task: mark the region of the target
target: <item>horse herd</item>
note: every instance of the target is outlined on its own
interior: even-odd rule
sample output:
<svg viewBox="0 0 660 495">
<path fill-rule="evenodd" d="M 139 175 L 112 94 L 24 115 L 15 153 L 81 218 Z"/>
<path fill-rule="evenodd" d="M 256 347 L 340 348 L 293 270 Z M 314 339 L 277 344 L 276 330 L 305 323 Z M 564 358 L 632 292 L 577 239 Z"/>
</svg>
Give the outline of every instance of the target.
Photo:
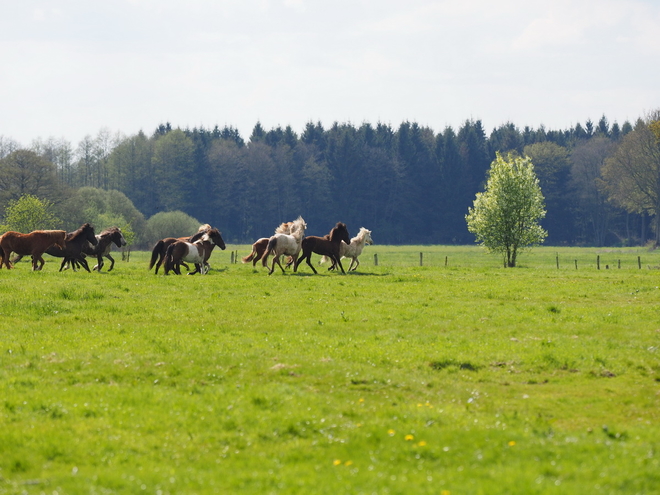
<svg viewBox="0 0 660 495">
<path fill-rule="evenodd" d="M 287 256 L 286 266 L 292 266 L 295 273 L 303 260 L 317 273 L 311 261 L 311 254 L 322 255 L 321 263 L 328 260 L 332 262 L 329 271 L 338 267 L 345 273 L 341 258 L 352 258 L 348 271 L 356 270 L 359 264 L 358 258 L 366 244 L 372 244 L 371 231 L 361 228 L 357 236 L 351 239 L 345 224 L 339 221 L 328 234 L 322 237 L 304 235 L 307 225 L 301 216 L 294 221 L 283 223 L 276 229 L 273 236 L 259 239 L 252 246 L 252 252 L 242 259 L 243 263 L 252 262 L 254 267 L 260 259 L 264 267 L 268 267 L 268 258 L 273 256 L 268 275 L 273 273 L 276 263 L 284 273 L 281 256 Z M 41 270 L 44 265 L 43 253 L 62 258 L 60 271 L 71 265 L 74 271 L 79 265 L 90 272 L 85 256 L 95 256 L 98 264 L 92 269 L 100 271 L 104 264 L 103 257 L 112 261 L 108 271 L 114 268 L 114 260 L 110 254 L 112 243 L 119 248 L 127 245 L 119 227 L 108 228 L 96 236 L 93 228 L 88 222 L 75 231 L 68 233 L 62 230 L 39 230 L 26 234 L 10 231 L 0 236 L 0 270 L 3 265 L 10 269 L 13 263 L 28 255 L 32 256 L 32 270 Z M 166 275 L 170 273 L 181 274 L 181 265 L 189 270 L 188 262 L 196 267 L 190 274 L 206 274 L 209 269 L 208 261 L 215 246 L 223 250 L 226 246 L 219 230 L 205 223 L 193 236 L 177 238 L 166 238 L 158 241 L 152 250 L 149 266 L 150 271 L 155 265 L 155 274 L 162 266 Z M 19 256 L 10 262 L 10 256 L 12 252 Z"/>
</svg>

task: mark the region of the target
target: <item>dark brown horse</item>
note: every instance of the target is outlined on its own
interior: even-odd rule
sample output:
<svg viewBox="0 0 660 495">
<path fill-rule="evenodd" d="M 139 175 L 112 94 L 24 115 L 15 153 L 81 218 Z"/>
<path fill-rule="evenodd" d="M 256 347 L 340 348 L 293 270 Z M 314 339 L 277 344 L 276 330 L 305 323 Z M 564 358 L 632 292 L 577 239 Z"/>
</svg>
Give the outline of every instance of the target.
<svg viewBox="0 0 660 495">
<path fill-rule="evenodd" d="M 67 262 L 71 262 L 75 271 L 75 266 L 86 264 L 85 255 L 95 256 L 97 259 L 97 264 L 91 269 L 100 271 L 104 265 L 103 257 L 108 258 L 111 262 L 108 272 L 112 271 L 115 263 L 114 258 L 109 254 L 113 243 L 119 248 L 126 246 L 126 241 L 119 227 L 111 227 L 104 230 L 99 234 L 95 236 L 98 243 L 95 247 L 88 243 L 84 244 L 80 257 L 75 259 L 67 259 Z"/>
<path fill-rule="evenodd" d="M 199 227 L 198 232 L 191 236 L 175 238 L 171 237 L 165 238 L 158 241 L 152 250 L 152 254 L 149 266 L 149 271 L 154 265 L 156 266 L 155 273 L 157 274 L 160 267 L 163 265 L 167 249 L 172 244 L 178 241 L 183 241 L 191 243 L 196 241 L 201 238 L 204 234 L 212 228 L 209 224 L 204 224 Z M 188 269 L 188 265 L 184 262 L 180 263 Z"/>
<path fill-rule="evenodd" d="M 51 256 L 63 258 L 60 268 L 61 272 L 67 263 L 72 259 L 80 262 L 81 266 L 90 272 L 89 266 L 86 261 L 81 255 L 84 246 L 88 243 L 94 246 L 98 244 L 93 227 L 89 223 L 85 223 L 75 231 L 66 234 L 64 249 L 53 245 L 45 251 Z"/>
<path fill-rule="evenodd" d="M 177 275 L 181 275 L 180 266 L 183 262 L 195 263 L 196 269 L 188 275 L 199 273 L 204 274 L 208 272 L 208 261 L 216 244 L 223 251 L 226 247 L 218 228 L 212 228 L 207 232 L 203 233 L 200 239 L 192 243 L 184 241 L 178 241 L 169 245 L 166 252 L 164 264 L 165 274 L 168 275 L 170 271 L 174 271 Z"/>
<path fill-rule="evenodd" d="M 13 251 L 20 256 L 32 255 L 32 268 L 34 271 L 42 269 L 45 263 L 42 255 L 49 248 L 55 245 L 62 248 L 66 245 L 65 240 L 66 232 L 62 230 L 40 230 L 25 234 L 12 231 L 7 232 L 0 236 L 0 249 L 2 256 L 0 263 L 0 270 L 3 264 L 11 270 L 10 256 Z"/>
<path fill-rule="evenodd" d="M 340 245 L 343 240 L 346 244 L 350 243 L 350 236 L 346 226 L 343 222 L 338 222 L 329 235 L 324 237 L 310 236 L 303 239 L 301 248 L 302 250 L 302 256 L 295 261 L 294 268 L 294 273 L 304 258 L 315 274 L 318 274 L 311 262 L 311 257 L 312 253 L 326 256 L 332 260 L 333 264 L 338 264 L 343 274 L 345 272 L 341 263 Z"/>
</svg>

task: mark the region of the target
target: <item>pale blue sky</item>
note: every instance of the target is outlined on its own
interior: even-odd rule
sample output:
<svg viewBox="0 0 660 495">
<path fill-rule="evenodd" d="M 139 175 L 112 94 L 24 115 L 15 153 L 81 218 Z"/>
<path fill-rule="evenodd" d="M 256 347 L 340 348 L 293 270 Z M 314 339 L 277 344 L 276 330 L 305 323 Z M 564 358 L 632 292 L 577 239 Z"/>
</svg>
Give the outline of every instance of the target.
<svg viewBox="0 0 660 495">
<path fill-rule="evenodd" d="M 75 145 L 87 134 L 94 136 L 103 128 L 130 135 L 142 130 L 149 133 L 166 120 L 179 127 L 234 125 L 246 140 L 257 120 L 266 128 L 290 125 L 299 134 L 309 120 L 329 126 L 334 122 L 384 122 L 396 127 L 406 119 L 441 131 L 447 124 L 458 128 L 465 119 L 481 119 L 487 131 L 509 120 L 520 127 L 564 128 L 606 115 L 612 121 L 631 121 L 660 106 L 660 2 L 637 0 L 500 0 L 496 1 L 360 0 L 311 1 L 303 0 L 114 0 L 107 2 L 83 0 L 0 0 L 0 135 L 28 145 L 34 138 L 63 137 Z"/>
</svg>

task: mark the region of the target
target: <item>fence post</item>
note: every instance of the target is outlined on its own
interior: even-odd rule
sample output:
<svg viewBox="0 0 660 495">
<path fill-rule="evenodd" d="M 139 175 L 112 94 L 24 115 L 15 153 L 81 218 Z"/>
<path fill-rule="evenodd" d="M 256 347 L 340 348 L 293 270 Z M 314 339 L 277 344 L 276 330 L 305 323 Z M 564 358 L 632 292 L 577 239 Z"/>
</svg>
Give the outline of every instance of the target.
<svg viewBox="0 0 660 495">
<path fill-rule="evenodd" d="M 445 268 L 448 264 L 448 256 L 446 256 L 445 259 Z"/>
<path fill-rule="evenodd" d="M 559 268 L 559 257 L 557 253 L 556 258 L 556 266 L 558 270 Z"/>
<path fill-rule="evenodd" d="M 421 251 L 419 254 L 419 265 L 422 266 L 423 266 L 423 254 Z"/>
<path fill-rule="evenodd" d="M 377 266 L 378 266 L 378 256 L 376 252 L 374 255 L 374 265 Z"/>
<path fill-rule="evenodd" d="M 621 261 L 619 258 L 618 263 L 618 267 L 620 270 L 621 266 Z"/>
<path fill-rule="evenodd" d="M 638 256 L 638 268 L 641 269 L 641 258 L 642 257 Z"/>
<path fill-rule="evenodd" d="M 597 269 L 600 270 L 600 255 L 598 255 L 597 258 Z"/>
<path fill-rule="evenodd" d="M 575 268 L 577 271 L 578 267 L 578 261 L 579 260 L 575 259 Z"/>
<path fill-rule="evenodd" d="M 230 264 L 234 264 L 234 251 L 231 251 L 230 262 Z"/>
</svg>

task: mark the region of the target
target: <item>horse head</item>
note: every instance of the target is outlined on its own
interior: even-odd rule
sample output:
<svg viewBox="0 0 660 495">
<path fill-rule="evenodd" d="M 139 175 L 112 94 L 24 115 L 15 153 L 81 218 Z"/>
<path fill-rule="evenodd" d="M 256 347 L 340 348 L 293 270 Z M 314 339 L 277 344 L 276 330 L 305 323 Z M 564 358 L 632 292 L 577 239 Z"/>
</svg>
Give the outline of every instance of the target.
<svg viewBox="0 0 660 495">
<path fill-rule="evenodd" d="M 361 234 L 363 239 L 364 239 L 365 244 L 372 245 L 373 241 L 371 235 L 371 231 L 361 226 L 360 230 L 360 234 Z"/>
<path fill-rule="evenodd" d="M 350 244 L 350 237 L 349 233 L 345 224 L 341 222 L 337 222 L 336 226 L 332 230 L 330 234 L 330 240 L 334 242 L 338 242 L 343 241 L 347 244 Z"/>
<path fill-rule="evenodd" d="M 85 238 L 92 246 L 95 246 L 99 243 L 95 235 L 94 229 L 89 223 L 85 223 L 79 230 L 81 230 L 81 233 Z"/>
<path fill-rule="evenodd" d="M 220 232 L 217 228 L 211 228 L 205 235 L 205 239 L 220 247 L 221 250 L 225 250 L 226 246 Z"/>
</svg>

